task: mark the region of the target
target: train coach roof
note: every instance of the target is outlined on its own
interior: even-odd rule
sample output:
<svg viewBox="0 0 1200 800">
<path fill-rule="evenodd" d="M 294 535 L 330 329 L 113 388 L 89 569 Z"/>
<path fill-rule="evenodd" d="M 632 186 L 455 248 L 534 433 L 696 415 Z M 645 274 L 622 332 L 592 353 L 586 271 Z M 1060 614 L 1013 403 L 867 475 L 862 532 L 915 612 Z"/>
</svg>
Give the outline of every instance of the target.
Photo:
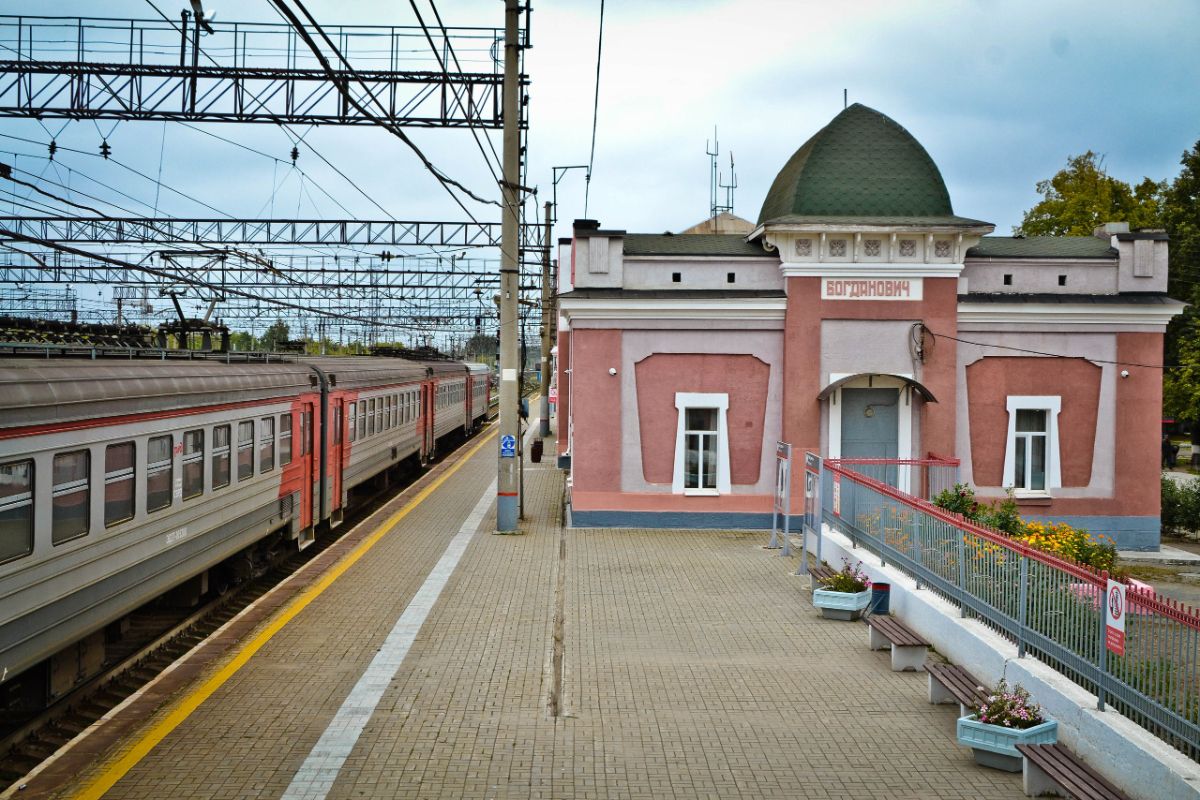
<svg viewBox="0 0 1200 800">
<path fill-rule="evenodd" d="M 96 361 L 92 360 L 8 358 L 0 360 L 0 428 L 59 423 L 91 418 L 152 413 L 205 406 L 247 402 L 289 396 L 313 389 L 310 378 L 315 376 L 307 365 L 296 363 L 224 363 L 216 360 L 174 361 Z"/>
<path fill-rule="evenodd" d="M 301 359 L 300 363 L 316 367 L 332 379 L 335 389 L 350 389 L 410 382 L 422 379 L 431 374 L 436 375 L 447 373 L 464 373 L 464 364 L 457 362 L 433 362 L 411 361 L 395 358 L 369 357 L 315 357 Z"/>
</svg>

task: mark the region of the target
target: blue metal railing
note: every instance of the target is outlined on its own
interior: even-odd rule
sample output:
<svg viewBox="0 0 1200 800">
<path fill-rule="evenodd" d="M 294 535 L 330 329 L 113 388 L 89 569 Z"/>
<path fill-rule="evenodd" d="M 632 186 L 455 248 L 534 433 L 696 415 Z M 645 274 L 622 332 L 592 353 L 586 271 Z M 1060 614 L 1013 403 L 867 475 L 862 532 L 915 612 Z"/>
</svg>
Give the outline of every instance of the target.
<svg viewBox="0 0 1200 800">
<path fill-rule="evenodd" d="M 827 460 L 821 473 L 821 508 L 823 521 L 869 551 L 959 607 L 963 616 L 977 618 L 1015 643 L 1020 655 L 1031 654 L 1098 696 L 1100 709 L 1106 703 L 1194 759 L 1200 759 L 1200 614 L 1149 592 L 1128 588 L 1124 656 L 1106 650 L 1104 609 L 1108 575 L 1030 547 L 933 505 L 928 499 L 953 484 L 948 472 L 908 483 L 921 497 L 899 489 L 902 462 L 894 462 L 891 473 L 882 461 Z"/>
</svg>

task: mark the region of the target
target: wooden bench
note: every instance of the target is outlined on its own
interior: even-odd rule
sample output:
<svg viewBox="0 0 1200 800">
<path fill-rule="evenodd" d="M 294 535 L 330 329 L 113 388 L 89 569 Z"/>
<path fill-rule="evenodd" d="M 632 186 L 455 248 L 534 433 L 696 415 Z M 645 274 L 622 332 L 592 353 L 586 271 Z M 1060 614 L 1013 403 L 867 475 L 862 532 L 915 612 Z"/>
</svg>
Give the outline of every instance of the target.
<svg viewBox="0 0 1200 800">
<path fill-rule="evenodd" d="M 923 670 L 929 644 L 895 618 L 890 616 L 868 616 L 866 620 L 869 630 L 869 646 L 872 651 L 891 647 L 891 670 L 896 671 L 918 671 Z"/>
<path fill-rule="evenodd" d="M 965 716 L 976 709 L 979 704 L 987 695 L 976 678 L 960 666 L 930 662 L 925 664 L 929 682 L 929 703 L 936 704 L 955 702 L 959 703 L 959 716 Z"/>
<path fill-rule="evenodd" d="M 818 566 L 810 568 L 809 572 L 810 578 L 810 586 L 813 591 L 817 589 L 821 588 L 821 581 L 832 578 L 836 573 L 834 569 L 827 565 L 818 565 Z"/>
<path fill-rule="evenodd" d="M 1072 754 L 1066 747 L 1060 744 L 1017 744 L 1016 749 L 1024 756 L 1023 767 L 1023 787 L 1026 796 L 1036 797 L 1061 791 L 1078 800 L 1130 800 L 1129 796 L 1119 790 Z"/>
</svg>

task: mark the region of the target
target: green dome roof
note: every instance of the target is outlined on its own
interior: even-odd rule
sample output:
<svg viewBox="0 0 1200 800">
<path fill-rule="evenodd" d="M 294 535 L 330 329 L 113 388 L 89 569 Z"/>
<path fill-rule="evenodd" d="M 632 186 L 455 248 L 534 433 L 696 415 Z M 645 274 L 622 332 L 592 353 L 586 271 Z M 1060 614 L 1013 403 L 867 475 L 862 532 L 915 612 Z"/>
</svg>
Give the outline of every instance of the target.
<svg viewBox="0 0 1200 800">
<path fill-rule="evenodd" d="M 924 148 L 909 132 L 890 118 L 861 104 L 852 104 L 807 141 L 789 160 L 777 176 L 764 202 L 758 220 L 759 224 L 799 217 L 804 218 L 850 217 L 861 218 L 954 218 L 949 196 L 939 170 Z"/>
</svg>

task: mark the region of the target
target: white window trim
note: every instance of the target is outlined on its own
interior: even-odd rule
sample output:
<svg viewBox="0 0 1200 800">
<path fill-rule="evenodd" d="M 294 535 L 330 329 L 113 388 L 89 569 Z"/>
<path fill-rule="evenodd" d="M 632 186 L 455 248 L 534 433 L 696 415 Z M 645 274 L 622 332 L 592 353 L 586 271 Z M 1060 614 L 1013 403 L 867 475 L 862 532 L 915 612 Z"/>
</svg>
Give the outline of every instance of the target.
<svg viewBox="0 0 1200 800">
<path fill-rule="evenodd" d="M 672 488 L 672 494 L 703 495 L 714 495 L 713 489 L 684 489 L 685 455 L 685 418 L 687 408 L 714 408 L 718 409 L 717 448 L 717 486 L 715 495 L 731 493 L 729 457 L 729 442 L 727 421 L 728 401 L 728 393 L 691 393 L 677 392 L 675 396 L 675 406 L 677 410 L 677 431 Z"/>
<path fill-rule="evenodd" d="M 1040 497 L 1049 495 L 1050 489 L 1061 488 L 1060 448 L 1058 432 L 1058 418 L 1061 408 L 1061 396 L 1009 396 L 1007 400 L 1008 422 L 1003 475 L 1003 487 L 1013 488 L 1015 483 L 1015 436 L 1016 410 L 1047 410 L 1047 429 L 1045 490 L 1014 489 L 1014 494 L 1019 497 Z"/>
</svg>

